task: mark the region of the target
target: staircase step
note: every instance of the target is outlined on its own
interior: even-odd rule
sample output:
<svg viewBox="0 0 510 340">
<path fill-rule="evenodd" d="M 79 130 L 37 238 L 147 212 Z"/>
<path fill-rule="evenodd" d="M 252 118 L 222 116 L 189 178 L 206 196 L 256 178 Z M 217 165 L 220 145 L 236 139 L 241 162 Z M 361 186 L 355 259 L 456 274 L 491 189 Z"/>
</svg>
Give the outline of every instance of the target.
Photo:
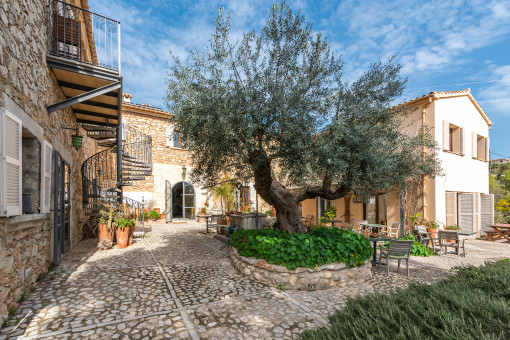
<svg viewBox="0 0 510 340">
<path fill-rule="evenodd" d="M 89 195 L 89 198 L 117 198 L 121 195 L 117 194 L 92 194 L 94 195 Z"/>
</svg>

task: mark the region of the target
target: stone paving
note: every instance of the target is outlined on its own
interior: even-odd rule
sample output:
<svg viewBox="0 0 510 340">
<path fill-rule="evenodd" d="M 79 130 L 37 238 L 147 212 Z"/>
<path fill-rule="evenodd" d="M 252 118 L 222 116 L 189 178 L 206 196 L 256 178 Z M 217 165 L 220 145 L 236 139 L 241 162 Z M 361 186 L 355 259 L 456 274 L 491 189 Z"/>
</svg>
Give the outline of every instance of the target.
<svg viewBox="0 0 510 340">
<path fill-rule="evenodd" d="M 249 280 L 237 272 L 230 262 L 226 249 L 219 250 L 223 243 L 204 233 L 204 225 L 197 223 L 181 224 L 151 224 L 145 239 L 135 239 L 134 244 L 126 249 L 96 250 L 96 240 L 85 240 L 67 254 L 61 264 L 37 283 L 8 323 L 0 332 L 0 339 L 267 339 L 294 339 L 305 329 L 327 325 L 328 316 L 344 306 L 349 298 L 375 292 L 388 293 L 407 286 L 410 282 L 435 282 L 452 274 L 451 267 L 468 264 L 482 265 L 484 261 L 510 257 L 510 243 L 467 240 L 468 257 L 452 255 L 411 259 L 410 276 L 405 277 L 405 268 L 396 273 L 396 266 L 392 262 L 390 275 L 386 276 L 386 270 L 373 268 L 373 278 L 362 284 L 319 291 L 282 291 Z"/>
</svg>

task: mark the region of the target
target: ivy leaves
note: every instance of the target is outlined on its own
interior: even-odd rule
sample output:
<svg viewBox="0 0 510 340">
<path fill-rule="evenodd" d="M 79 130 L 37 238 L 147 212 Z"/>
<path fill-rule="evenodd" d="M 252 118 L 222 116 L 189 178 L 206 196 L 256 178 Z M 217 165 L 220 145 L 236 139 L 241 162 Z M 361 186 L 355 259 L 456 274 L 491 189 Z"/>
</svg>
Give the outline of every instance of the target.
<svg viewBox="0 0 510 340">
<path fill-rule="evenodd" d="M 261 230 L 243 230 L 232 234 L 232 244 L 242 256 L 262 258 L 273 264 L 282 265 L 293 271 L 296 267 L 314 268 L 331 263 L 344 263 L 347 267 L 362 266 L 372 253 L 372 248 L 368 240 L 351 230 L 342 230 L 335 228 L 317 228 L 306 234 L 302 233 L 288 234 L 278 231 L 269 229 Z"/>
</svg>

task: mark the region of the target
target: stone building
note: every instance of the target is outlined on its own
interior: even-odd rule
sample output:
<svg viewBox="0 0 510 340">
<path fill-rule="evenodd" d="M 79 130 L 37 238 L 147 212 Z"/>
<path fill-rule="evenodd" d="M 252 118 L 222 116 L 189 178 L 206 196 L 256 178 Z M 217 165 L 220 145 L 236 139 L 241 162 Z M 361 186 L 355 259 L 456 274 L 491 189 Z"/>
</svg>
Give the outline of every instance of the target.
<svg viewBox="0 0 510 340">
<path fill-rule="evenodd" d="M 162 214 L 170 215 L 165 217 L 166 221 L 176 221 L 194 219 L 201 209 L 207 204 L 207 213 L 220 213 L 221 209 L 220 201 L 212 197 L 210 190 L 206 190 L 190 180 L 188 173 L 193 169 L 193 160 L 179 132 L 170 122 L 171 114 L 161 109 L 145 104 L 136 104 L 132 102 L 132 95 L 124 93 L 122 107 L 122 119 L 124 123 L 144 133 L 152 136 L 152 155 L 153 169 L 152 176 L 147 177 L 145 181 L 140 181 L 129 187 L 124 188 L 124 195 L 138 201 L 144 200 L 149 207 L 159 209 Z M 235 193 L 238 209 L 244 204 L 244 210 L 256 211 L 255 202 L 259 201 L 259 211 L 263 211 L 269 208 L 261 199 L 256 197 L 256 192 L 252 184 L 248 183 Z"/>
<path fill-rule="evenodd" d="M 120 23 L 89 11 L 88 0 L 0 0 L 0 319 L 7 317 L 8 311 L 17 308 L 17 300 L 51 265 L 58 265 L 60 259 L 83 238 L 83 227 L 92 212 L 86 213 L 84 203 L 95 198 L 89 192 L 85 201 L 83 190 L 95 189 L 97 198 L 102 192 L 101 179 L 94 174 L 84 181 L 83 167 L 100 156 L 90 158 L 96 151 L 96 140 L 105 141 L 118 145 L 122 80 L 120 69 Z M 118 176 L 114 185 L 117 197 L 122 198 L 122 176 Z M 122 155 L 114 155 L 116 161 L 122 164 Z M 96 25 L 101 20 L 105 25 Z"/>
</svg>

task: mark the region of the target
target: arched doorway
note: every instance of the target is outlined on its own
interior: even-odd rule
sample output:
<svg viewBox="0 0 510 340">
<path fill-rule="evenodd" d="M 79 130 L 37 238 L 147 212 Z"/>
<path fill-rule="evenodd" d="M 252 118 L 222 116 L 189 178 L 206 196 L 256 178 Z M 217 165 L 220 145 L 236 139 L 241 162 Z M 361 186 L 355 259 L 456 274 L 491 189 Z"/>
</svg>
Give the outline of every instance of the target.
<svg viewBox="0 0 510 340">
<path fill-rule="evenodd" d="M 195 218 L 195 191 L 193 186 L 188 182 L 185 181 L 176 183 L 172 188 L 171 191 L 172 209 L 171 207 L 172 214 L 172 218 L 179 219 L 185 219 L 190 220 Z"/>
</svg>

